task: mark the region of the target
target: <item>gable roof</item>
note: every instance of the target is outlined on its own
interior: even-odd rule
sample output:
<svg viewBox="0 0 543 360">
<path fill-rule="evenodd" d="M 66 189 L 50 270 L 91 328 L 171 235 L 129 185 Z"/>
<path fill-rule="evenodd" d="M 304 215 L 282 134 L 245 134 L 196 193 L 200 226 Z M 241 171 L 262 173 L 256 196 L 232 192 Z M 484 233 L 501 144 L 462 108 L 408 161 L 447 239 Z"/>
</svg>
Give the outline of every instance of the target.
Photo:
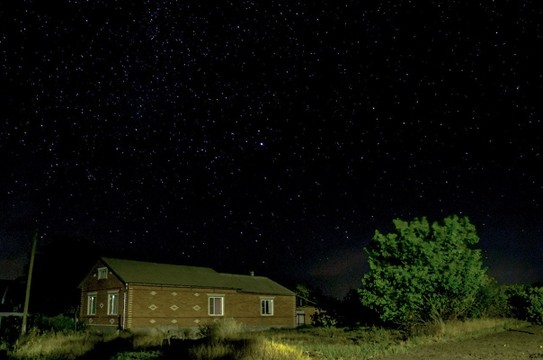
<svg viewBox="0 0 543 360">
<path fill-rule="evenodd" d="M 211 268 L 157 263 L 111 258 L 101 258 L 104 264 L 110 268 L 124 283 L 130 283 L 192 287 L 224 289 L 232 289 L 248 293 L 254 293 L 276 295 L 294 295 L 294 293 L 288 289 L 266 277 L 258 276 L 219 273 Z"/>
</svg>

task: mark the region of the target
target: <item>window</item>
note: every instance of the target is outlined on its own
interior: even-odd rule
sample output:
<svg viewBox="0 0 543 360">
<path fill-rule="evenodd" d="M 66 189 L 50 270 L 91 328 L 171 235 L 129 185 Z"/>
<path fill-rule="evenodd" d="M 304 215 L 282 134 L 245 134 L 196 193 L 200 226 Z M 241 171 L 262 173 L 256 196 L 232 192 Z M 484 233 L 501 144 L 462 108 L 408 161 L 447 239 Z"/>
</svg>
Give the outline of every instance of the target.
<svg viewBox="0 0 543 360">
<path fill-rule="evenodd" d="M 118 313 L 118 301 L 119 295 L 118 291 L 112 291 L 108 292 L 108 301 L 107 314 L 110 315 L 117 315 Z"/>
<path fill-rule="evenodd" d="M 96 315 L 97 295 L 96 293 L 89 293 L 87 297 L 87 315 Z"/>
<path fill-rule="evenodd" d="M 273 304 L 273 299 L 261 299 L 261 315 L 264 316 L 272 316 L 274 313 Z"/>
<path fill-rule="evenodd" d="M 224 314 L 224 296 L 213 295 L 209 295 L 209 315 L 212 316 L 223 316 Z"/>
<path fill-rule="evenodd" d="M 108 274 L 108 270 L 107 267 L 101 267 L 100 269 L 99 267 L 97 271 L 98 275 L 98 280 L 103 279 L 107 279 Z"/>
</svg>

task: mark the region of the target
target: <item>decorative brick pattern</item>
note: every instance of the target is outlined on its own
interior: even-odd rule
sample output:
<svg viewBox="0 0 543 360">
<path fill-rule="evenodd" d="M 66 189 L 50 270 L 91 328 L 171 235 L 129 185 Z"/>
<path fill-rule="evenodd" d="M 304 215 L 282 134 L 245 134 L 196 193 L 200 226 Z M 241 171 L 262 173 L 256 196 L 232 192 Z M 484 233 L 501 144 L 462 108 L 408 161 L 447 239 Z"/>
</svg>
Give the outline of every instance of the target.
<svg viewBox="0 0 543 360">
<path fill-rule="evenodd" d="M 125 323 L 123 318 L 125 311 L 124 307 L 125 285 L 117 278 L 113 272 L 109 272 L 106 279 L 100 279 L 96 276 L 98 268 L 106 265 L 99 262 L 91 271 L 89 275 L 82 284 L 81 289 L 82 292 L 81 297 L 82 299 L 80 316 L 83 321 L 92 326 L 101 326 L 110 328 L 125 325 L 129 328 L 132 324 L 128 321 L 129 315 L 127 310 L 127 320 Z M 118 315 L 108 315 L 107 311 L 108 291 L 118 291 L 119 295 L 118 311 Z M 91 316 L 87 315 L 87 295 L 90 291 L 97 294 L 97 307 L 96 315 Z M 127 308 L 130 304 L 130 297 L 127 298 Z"/>
</svg>

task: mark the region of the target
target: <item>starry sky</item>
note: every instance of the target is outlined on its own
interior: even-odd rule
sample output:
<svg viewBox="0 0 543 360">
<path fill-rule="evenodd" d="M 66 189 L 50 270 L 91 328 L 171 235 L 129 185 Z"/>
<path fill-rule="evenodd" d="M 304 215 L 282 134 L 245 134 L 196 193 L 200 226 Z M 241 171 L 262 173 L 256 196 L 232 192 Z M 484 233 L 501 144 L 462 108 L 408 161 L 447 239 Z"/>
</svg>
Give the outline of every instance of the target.
<svg viewBox="0 0 543 360">
<path fill-rule="evenodd" d="M 39 228 L 40 247 L 66 237 L 88 241 L 105 254 L 136 259 L 208 266 L 224 272 L 256 273 L 290 284 L 304 281 L 338 297 L 358 283 L 367 266 L 362 250 L 377 229 L 388 232 L 395 217 L 406 220 L 424 216 L 435 222 L 453 214 L 468 216 L 477 228 L 489 273 L 503 283 L 543 281 L 543 179 L 539 174 L 542 163 L 543 105 L 543 9 L 538 1 L 405 0 L 339 1 L 227 1 L 215 4 L 199 1 L 140 0 L 48 1 L 18 0 L 0 4 L 0 279 L 21 275 L 30 249 L 32 230 Z"/>
</svg>

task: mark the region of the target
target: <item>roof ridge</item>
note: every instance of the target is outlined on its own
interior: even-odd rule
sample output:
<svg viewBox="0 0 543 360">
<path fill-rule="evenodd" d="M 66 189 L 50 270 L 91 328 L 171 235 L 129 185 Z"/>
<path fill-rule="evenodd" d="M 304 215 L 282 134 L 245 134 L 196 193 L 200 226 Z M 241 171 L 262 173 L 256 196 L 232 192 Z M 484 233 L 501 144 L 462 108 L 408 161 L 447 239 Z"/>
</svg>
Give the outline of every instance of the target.
<svg viewBox="0 0 543 360">
<path fill-rule="evenodd" d="M 108 259 L 110 261 L 118 261 L 134 263 L 140 263 L 152 265 L 172 266 L 181 267 L 185 267 L 211 270 L 217 273 L 220 273 L 210 267 L 206 266 L 191 265 L 172 263 L 159 262 L 151 261 L 136 260 L 120 258 L 106 257 L 99 258 L 107 263 L 108 263 Z"/>
<path fill-rule="evenodd" d="M 225 273 L 219 272 L 220 275 L 231 276 L 241 277 L 254 278 L 262 278 L 269 279 L 268 277 L 260 275 L 253 275 L 241 274 L 229 273 Z"/>
</svg>

